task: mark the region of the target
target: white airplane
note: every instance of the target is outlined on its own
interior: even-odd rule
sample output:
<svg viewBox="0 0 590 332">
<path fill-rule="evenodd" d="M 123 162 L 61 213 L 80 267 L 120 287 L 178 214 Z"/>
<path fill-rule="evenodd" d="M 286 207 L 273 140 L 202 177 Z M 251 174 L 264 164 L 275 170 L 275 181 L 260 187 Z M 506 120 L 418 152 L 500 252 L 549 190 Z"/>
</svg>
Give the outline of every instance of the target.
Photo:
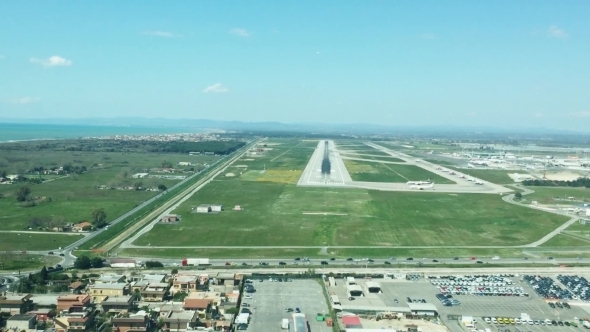
<svg viewBox="0 0 590 332">
<path fill-rule="evenodd" d="M 431 183 L 428 181 L 409 181 L 408 180 L 407 185 L 427 185 Z"/>
<path fill-rule="evenodd" d="M 411 185 L 410 188 L 411 189 L 419 190 L 432 189 L 434 188 L 434 182 L 433 182 L 428 185 Z"/>
</svg>

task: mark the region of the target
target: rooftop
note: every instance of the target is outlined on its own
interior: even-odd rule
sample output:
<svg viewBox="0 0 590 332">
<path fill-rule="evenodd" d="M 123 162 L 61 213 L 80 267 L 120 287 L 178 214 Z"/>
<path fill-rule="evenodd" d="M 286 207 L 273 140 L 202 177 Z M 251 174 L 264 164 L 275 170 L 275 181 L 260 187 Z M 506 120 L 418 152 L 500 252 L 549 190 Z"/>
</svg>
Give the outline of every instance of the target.
<svg viewBox="0 0 590 332">
<path fill-rule="evenodd" d="M 123 290 L 126 286 L 126 284 L 122 283 L 96 283 L 93 285 L 89 287 L 92 289 L 102 289 L 119 290 Z"/>
<path fill-rule="evenodd" d="M 437 312 L 438 311 L 436 306 L 434 304 L 430 303 L 408 303 L 408 307 L 413 311 L 433 311 Z"/>
<path fill-rule="evenodd" d="M 143 276 L 142 280 L 145 280 L 155 282 L 162 282 L 167 275 L 165 274 L 149 274 Z"/>
<path fill-rule="evenodd" d="M 197 309 L 206 309 L 208 306 L 212 301 L 211 299 L 205 299 L 189 298 L 185 298 L 184 304 L 184 308 Z"/>
<path fill-rule="evenodd" d="M 107 274 L 109 275 L 103 275 L 99 277 L 96 281 L 98 282 L 105 283 L 117 283 L 121 280 L 125 278 L 125 276 L 123 275 Z"/>
<path fill-rule="evenodd" d="M 109 297 L 101 303 L 103 304 L 101 305 L 110 304 L 124 304 L 129 303 L 132 297 L 130 296 L 121 296 L 117 297 Z"/>
<path fill-rule="evenodd" d="M 196 277 L 198 276 L 189 276 L 186 275 L 182 276 L 178 276 L 173 280 L 177 283 L 183 283 L 196 282 L 198 278 Z"/>
<path fill-rule="evenodd" d="M 172 320 L 176 321 L 177 319 L 180 320 L 184 320 L 188 321 L 192 320 L 195 316 L 196 313 L 193 311 L 183 311 L 181 312 L 171 312 L 171 313 L 167 318 L 166 320 Z"/>
<path fill-rule="evenodd" d="M 16 314 L 18 315 L 14 315 L 7 319 L 10 321 L 28 321 L 35 318 L 35 315 L 31 314 Z"/>
</svg>

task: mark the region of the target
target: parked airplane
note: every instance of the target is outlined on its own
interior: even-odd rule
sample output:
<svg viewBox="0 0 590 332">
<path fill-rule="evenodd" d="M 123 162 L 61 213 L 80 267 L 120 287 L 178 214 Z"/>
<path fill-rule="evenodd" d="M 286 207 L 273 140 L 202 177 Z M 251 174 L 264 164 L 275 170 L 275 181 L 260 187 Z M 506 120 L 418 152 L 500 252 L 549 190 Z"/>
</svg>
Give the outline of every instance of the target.
<svg viewBox="0 0 590 332">
<path fill-rule="evenodd" d="M 419 190 L 432 189 L 434 188 L 434 182 L 433 182 L 428 185 L 411 185 L 410 188 L 411 189 Z"/>
<path fill-rule="evenodd" d="M 431 183 L 428 181 L 409 181 L 408 180 L 407 185 L 427 185 Z"/>
</svg>

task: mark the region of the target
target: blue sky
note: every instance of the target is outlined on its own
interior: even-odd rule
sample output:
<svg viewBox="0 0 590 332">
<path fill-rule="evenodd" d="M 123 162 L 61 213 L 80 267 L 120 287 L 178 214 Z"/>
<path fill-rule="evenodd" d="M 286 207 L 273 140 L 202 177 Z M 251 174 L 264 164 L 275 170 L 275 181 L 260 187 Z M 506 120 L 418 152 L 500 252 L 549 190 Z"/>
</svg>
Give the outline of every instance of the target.
<svg viewBox="0 0 590 332">
<path fill-rule="evenodd" d="M 397 125 L 515 125 L 581 129 L 590 123 L 590 1 L 368 1 L 116 1 L 0 1 L 0 118 L 110 117 L 131 116 L 256 121 L 366 123 Z"/>
</svg>

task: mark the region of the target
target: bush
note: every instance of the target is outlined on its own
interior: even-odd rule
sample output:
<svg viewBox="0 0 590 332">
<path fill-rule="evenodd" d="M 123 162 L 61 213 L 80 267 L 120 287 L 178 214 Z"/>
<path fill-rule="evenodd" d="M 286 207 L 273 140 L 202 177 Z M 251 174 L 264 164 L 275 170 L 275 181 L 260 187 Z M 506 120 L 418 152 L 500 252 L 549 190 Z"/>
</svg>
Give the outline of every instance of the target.
<svg viewBox="0 0 590 332">
<path fill-rule="evenodd" d="M 146 268 L 158 268 L 163 267 L 163 264 L 161 262 L 157 261 L 146 261 L 145 264 Z"/>
</svg>

